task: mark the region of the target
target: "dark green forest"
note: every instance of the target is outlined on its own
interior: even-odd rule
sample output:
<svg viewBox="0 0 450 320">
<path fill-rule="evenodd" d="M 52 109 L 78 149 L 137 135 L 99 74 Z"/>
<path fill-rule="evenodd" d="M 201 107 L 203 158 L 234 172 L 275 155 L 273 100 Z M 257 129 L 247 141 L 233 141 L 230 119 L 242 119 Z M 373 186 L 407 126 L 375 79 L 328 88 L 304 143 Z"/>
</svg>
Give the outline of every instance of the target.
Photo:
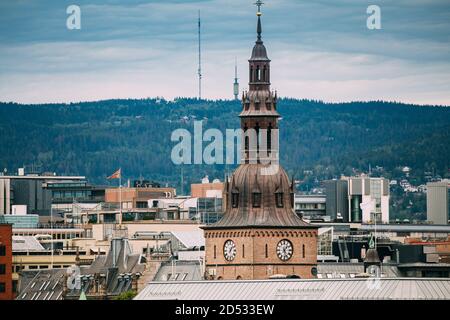
<svg viewBox="0 0 450 320">
<path fill-rule="evenodd" d="M 239 128 L 240 101 L 209 101 L 183 98 L 168 102 L 162 99 L 118 100 L 64 104 L 21 105 L 13 103 L 0 103 L 0 171 L 7 167 L 8 173 L 15 173 L 18 167 L 34 165 L 40 165 L 43 171 L 65 174 L 85 175 L 92 183 L 107 184 L 106 177 L 118 168 L 122 168 L 125 179 L 144 178 L 175 186 L 180 190 L 181 172 L 184 178 L 184 190 L 188 191 L 190 183 L 197 182 L 204 176 L 223 179 L 225 171 L 232 171 L 235 166 L 213 165 L 184 165 L 183 170 L 170 161 L 172 147 L 176 144 L 170 140 L 173 129 L 185 128 L 193 132 L 193 120 L 204 120 L 204 128 L 218 128 L 224 132 L 226 128 Z M 442 177 L 449 177 L 450 151 L 450 107 L 420 106 L 388 102 L 325 103 L 318 101 L 287 99 L 279 99 L 278 110 L 282 116 L 280 128 L 281 163 L 291 175 L 304 179 L 304 171 L 312 172 L 316 180 L 328 179 L 363 171 L 367 172 L 369 165 L 383 167 L 383 174 L 389 178 L 395 177 L 401 166 L 410 166 L 417 183 L 423 183 L 424 172 L 431 172 Z"/>
</svg>

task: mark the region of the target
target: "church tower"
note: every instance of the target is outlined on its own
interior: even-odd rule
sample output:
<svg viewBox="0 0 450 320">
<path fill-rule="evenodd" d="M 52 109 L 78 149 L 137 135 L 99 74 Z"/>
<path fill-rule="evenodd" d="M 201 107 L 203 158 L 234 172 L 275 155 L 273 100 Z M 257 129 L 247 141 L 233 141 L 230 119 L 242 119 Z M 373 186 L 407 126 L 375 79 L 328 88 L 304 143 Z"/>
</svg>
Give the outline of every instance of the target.
<svg viewBox="0 0 450 320">
<path fill-rule="evenodd" d="M 241 163 L 230 178 L 225 181 L 223 203 L 225 212 L 222 219 L 214 224 L 203 227 L 205 235 L 205 277 L 209 279 L 225 280 L 242 279 L 267 279 L 271 276 L 281 274 L 288 276 L 294 275 L 303 278 L 312 278 L 316 275 L 317 255 L 317 227 L 306 223 L 294 213 L 294 184 L 289 179 L 285 171 L 279 164 L 278 129 L 277 94 L 270 90 L 270 62 L 262 38 L 261 6 L 263 1 L 257 0 L 257 37 L 249 63 L 249 91 L 243 93 L 242 99 L 241 126 L 243 133 L 241 148 Z"/>
</svg>

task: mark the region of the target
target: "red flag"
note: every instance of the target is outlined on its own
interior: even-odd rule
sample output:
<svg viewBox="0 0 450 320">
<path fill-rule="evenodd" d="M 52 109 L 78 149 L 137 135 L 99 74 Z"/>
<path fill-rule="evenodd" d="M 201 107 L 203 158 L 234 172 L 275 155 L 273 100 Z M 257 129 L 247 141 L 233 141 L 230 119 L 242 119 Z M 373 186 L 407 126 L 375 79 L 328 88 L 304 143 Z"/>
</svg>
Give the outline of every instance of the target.
<svg viewBox="0 0 450 320">
<path fill-rule="evenodd" d="M 107 178 L 108 180 L 113 179 L 117 179 L 121 178 L 121 169 L 118 169 L 117 171 L 112 174 L 112 175 Z"/>
</svg>

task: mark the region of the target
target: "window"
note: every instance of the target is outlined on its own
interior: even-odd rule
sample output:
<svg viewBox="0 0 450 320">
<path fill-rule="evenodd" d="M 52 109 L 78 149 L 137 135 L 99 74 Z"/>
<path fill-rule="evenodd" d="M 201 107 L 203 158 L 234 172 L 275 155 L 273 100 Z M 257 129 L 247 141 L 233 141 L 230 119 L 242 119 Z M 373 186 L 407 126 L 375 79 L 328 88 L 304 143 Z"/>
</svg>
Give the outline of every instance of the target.
<svg viewBox="0 0 450 320">
<path fill-rule="evenodd" d="M 257 208 L 261 207 L 261 192 L 259 191 L 254 191 L 252 195 L 252 199 L 253 207 L 255 208 Z"/>
<path fill-rule="evenodd" d="M 6 291 L 5 287 L 5 283 L 4 282 L 0 282 L 0 293 L 4 293 Z"/>
<path fill-rule="evenodd" d="M 283 193 L 281 192 L 276 192 L 275 194 L 276 202 L 276 206 L 279 208 L 283 208 Z"/>
<path fill-rule="evenodd" d="M 5 256 L 6 254 L 6 246 L 4 245 L 0 245 L 0 256 Z"/>
<path fill-rule="evenodd" d="M 237 208 L 238 207 L 239 199 L 239 195 L 238 191 L 233 191 L 232 194 L 232 206 L 233 208 Z"/>
<path fill-rule="evenodd" d="M 268 244 L 266 244 L 265 247 L 265 258 L 268 258 Z"/>
<path fill-rule="evenodd" d="M 302 248 L 302 257 L 305 258 L 305 246 L 303 243 Z"/>
<path fill-rule="evenodd" d="M 245 137 L 245 152 L 247 152 L 248 154 L 249 150 L 249 137 L 247 134 Z"/>
<path fill-rule="evenodd" d="M 267 148 L 268 152 L 270 152 L 272 148 L 272 141 L 271 137 L 272 133 L 272 126 L 270 123 L 267 130 Z M 269 107 L 268 110 L 270 110 Z"/>
<path fill-rule="evenodd" d="M 245 247 L 246 246 L 242 245 L 242 258 L 245 258 Z"/>
<path fill-rule="evenodd" d="M 4 264 L 0 264 L 0 275 L 2 275 L 6 273 L 6 265 Z"/>
<path fill-rule="evenodd" d="M 214 259 L 216 259 L 217 258 L 216 245 L 214 245 Z"/>
<path fill-rule="evenodd" d="M 137 201 L 136 203 L 136 207 L 139 208 L 148 208 L 148 202 L 146 201 Z"/>
</svg>

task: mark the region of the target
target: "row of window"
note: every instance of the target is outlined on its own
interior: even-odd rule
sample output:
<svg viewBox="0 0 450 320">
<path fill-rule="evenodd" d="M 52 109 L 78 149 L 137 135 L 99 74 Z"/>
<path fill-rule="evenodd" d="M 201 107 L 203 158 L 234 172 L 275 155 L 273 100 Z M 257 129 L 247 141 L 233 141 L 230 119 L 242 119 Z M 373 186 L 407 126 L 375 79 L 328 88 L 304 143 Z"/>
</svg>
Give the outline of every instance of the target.
<svg viewBox="0 0 450 320">
<path fill-rule="evenodd" d="M 266 102 L 265 105 L 266 105 L 266 109 L 270 111 L 272 108 L 272 103 L 270 102 Z M 247 100 L 244 105 L 245 109 L 245 110 L 249 110 L 250 106 L 250 101 Z M 260 102 L 255 102 L 255 110 L 259 111 L 261 106 Z M 276 104 L 274 104 L 274 108 L 276 111 Z"/>
<path fill-rule="evenodd" d="M 49 239 L 62 240 L 68 239 L 81 238 L 82 237 L 82 233 L 76 232 L 78 233 L 68 233 L 64 232 L 60 233 L 53 233 L 53 235 L 36 234 L 32 233 L 24 232 L 14 232 L 14 235 L 21 236 L 31 236 L 29 235 L 36 236 L 38 239 L 43 240 L 51 240 Z M 2 250 L 0 245 L 0 256 L 2 256 L 1 251 Z"/>
<path fill-rule="evenodd" d="M 182 273 L 184 274 L 178 273 L 173 273 L 175 274 L 168 273 L 167 276 L 167 281 L 184 281 L 188 275 L 188 273 Z"/>
<path fill-rule="evenodd" d="M 262 70 L 258 65 L 254 70 L 252 67 L 251 67 L 249 71 L 250 72 L 249 76 L 250 82 L 261 81 L 263 81 L 268 82 L 269 76 L 269 71 L 267 67 L 265 65 Z"/>
<path fill-rule="evenodd" d="M 14 268 L 12 269 L 16 272 L 20 272 L 22 270 L 31 270 L 46 269 L 50 269 L 51 265 L 29 265 L 28 268 L 24 267 L 25 266 L 19 267 L 21 266 L 16 266 L 14 270 Z M 70 265 L 53 265 L 53 269 L 62 269 L 62 268 L 66 269 L 70 267 Z"/>
<path fill-rule="evenodd" d="M 262 197 L 261 192 L 253 192 L 252 195 L 252 207 L 256 208 L 260 208 L 261 206 Z M 275 197 L 276 207 L 279 208 L 283 208 L 284 206 L 284 196 L 283 192 L 277 192 L 275 193 Z M 232 207 L 234 208 L 238 208 L 239 204 L 239 191 L 235 190 L 233 191 L 232 192 Z M 291 204 L 293 201 L 293 194 L 291 194 Z"/>
<path fill-rule="evenodd" d="M 84 198 L 89 197 L 93 194 L 92 193 L 91 191 L 83 191 L 79 190 L 77 191 L 53 191 L 53 198 L 56 199 L 76 198 Z"/>
</svg>

